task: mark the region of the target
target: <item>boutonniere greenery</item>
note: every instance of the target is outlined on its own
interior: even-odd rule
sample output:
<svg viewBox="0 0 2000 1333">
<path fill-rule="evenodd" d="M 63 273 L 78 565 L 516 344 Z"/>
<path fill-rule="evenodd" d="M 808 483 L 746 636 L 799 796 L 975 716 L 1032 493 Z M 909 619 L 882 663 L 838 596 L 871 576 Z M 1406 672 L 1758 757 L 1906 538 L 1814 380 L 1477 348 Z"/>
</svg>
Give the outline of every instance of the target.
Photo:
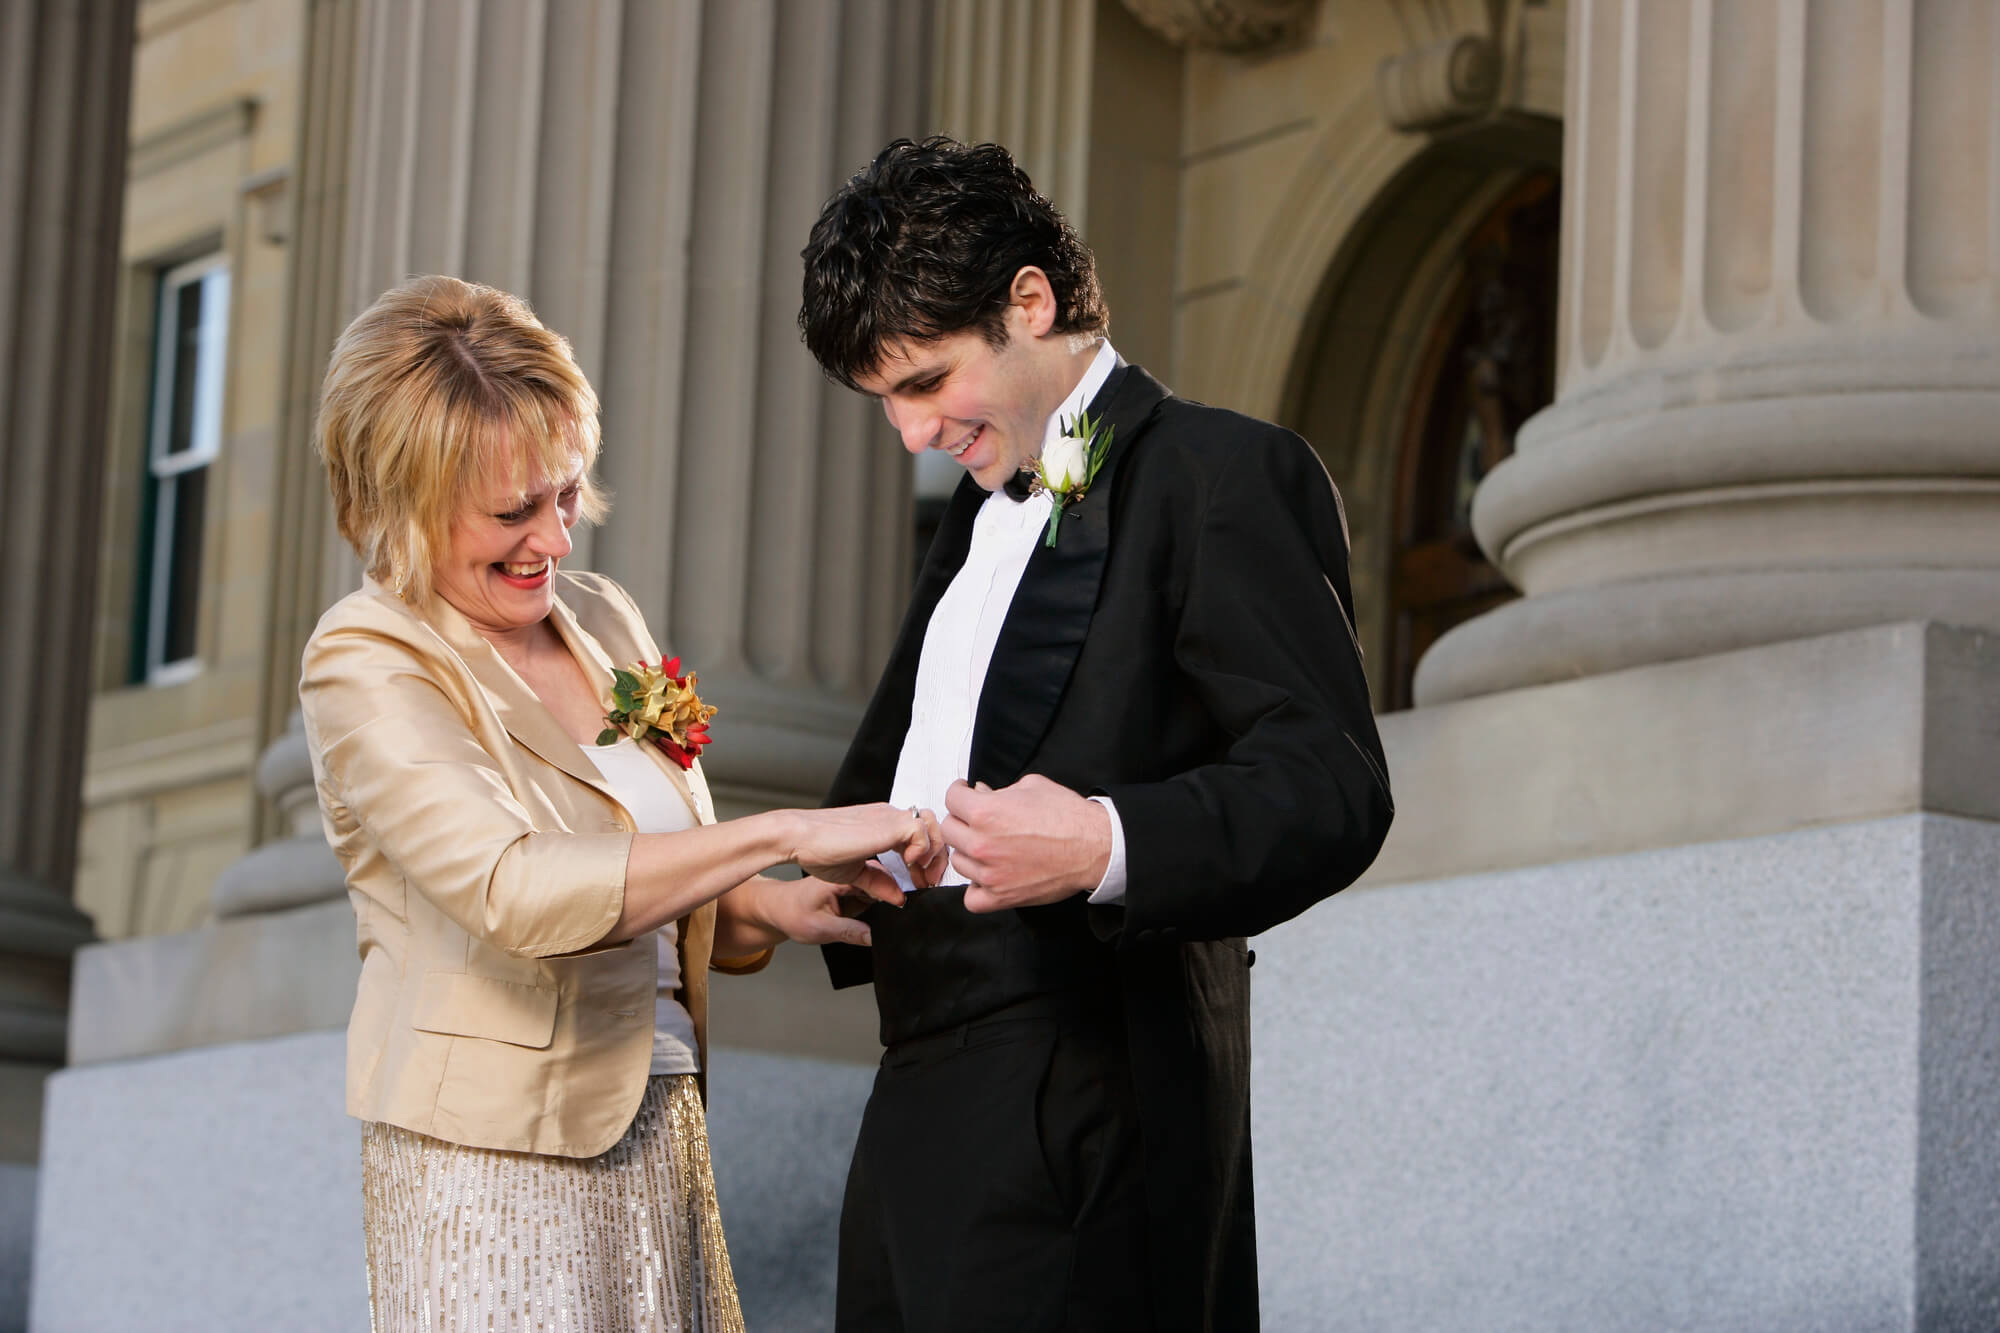
<svg viewBox="0 0 2000 1333">
<path fill-rule="evenodd" d="M 695 690 L 697 677 L 693 671 L 682 674 L 679 656 L 653 664 L 641 660 L 628 668 L 613 669 L 613 709 L 606 717 L 606 727 L 595 740 L 599 746 L 617 743 L 621 736 L 651 741 L 686 771 L 709 742 L 708 722 L 718 710 L 702 702 Z"/>
<path fill-rule="evenodd" d="M 1055 546 L 1063 511 L 1083 500 L 1108 454 L 1114 429 L 1100 418 L 1094 419 L 1086 412 L 1081 412 L 1061 426 L 1061 433 L 1026 470 L 1031 474 L 1030 494 L 1048 493 L 1054 499 L 1044 541 L 1045 546 Z"/>
</svg>

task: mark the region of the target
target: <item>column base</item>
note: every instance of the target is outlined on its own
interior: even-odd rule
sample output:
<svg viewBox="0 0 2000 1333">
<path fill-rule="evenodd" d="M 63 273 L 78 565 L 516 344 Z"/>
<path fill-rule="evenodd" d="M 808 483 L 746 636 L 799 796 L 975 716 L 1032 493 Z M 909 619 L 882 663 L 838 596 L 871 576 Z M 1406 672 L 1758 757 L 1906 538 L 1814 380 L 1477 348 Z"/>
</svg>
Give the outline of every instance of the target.
<svg viewBox="0 0 2000 1333">
<path fill-rule="evenodd" d="M 52 1065 L 63 1061 L 71 954 L 94 937 L 90 920 L 64 895 L 45 885 L 0 868 L 0 1058 Z"/>
<path fill-rule="evenodd" d="M 1917 331 L 1900 327 L 1694 346 L 1575 385 L 1521 428 L 1517 451 L 1480 484 L 1471 515 L 1481 546 L 1527 598 L 1462 626 L 1436 643 L 1420 664 L 1414 692 L 1422 705 L 1861 626 L 1920 618 L 2000 631 L 2000 469 L 1991 446 L 2000 344 L 1988 326 Z"/>
<path fill-rule="evenodd" d="M 1590 676 L 1385 715 L 1380 722 L 1399 810 L 1386 845 L 1363 884 L 1384 884 L 1759 835 L 1924 810 L 2000 821 L 2000 634 L 1905 622 Z"/>
<path fill-rule="evenodd" d="M 1675 662 L 1867 627 L 1922 619 L 2000 635 L 2000 569 L 1909 568 L 1722 572 L 1650 579 L 1641 586 L 1618 584 L 1573 588 L 1510 602 L 1450 630 L 1419 661 L 1412 690 L 1420 708 L 1660 663 Z"/>
<path fill-rule="evenodd" d="M 26 1327 L 45 1080 L 64 1060 L 72 954 L 93 937 L 90 920 L 61 893 L 9 871 L 0 870 L 0 1333 L 16 1333 Z"/>
</svg>

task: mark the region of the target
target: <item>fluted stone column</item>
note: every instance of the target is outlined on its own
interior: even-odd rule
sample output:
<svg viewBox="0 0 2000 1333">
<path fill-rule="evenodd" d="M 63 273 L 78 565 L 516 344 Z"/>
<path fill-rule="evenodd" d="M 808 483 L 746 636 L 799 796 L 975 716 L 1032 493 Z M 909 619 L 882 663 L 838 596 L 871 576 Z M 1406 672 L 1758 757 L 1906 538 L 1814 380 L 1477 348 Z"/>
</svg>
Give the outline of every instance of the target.
<svg viewBox="0 0 2000 1333">
<path fill-rule="evenodd" d="M 272 500 L 274 513 L 268 643 L 258 715 L 260 745 L 284 743 L 295 708 L 302 648 L 326 605 L 324 559 L 332 526 L 324 472 L 309 445 L 319 391 L 332 345 L 350 314 L 344 282 L 359 8 L 355 0 L 311 0 L 306 27 L 300 139 L 290 232 L 286 345 Z M 292 821 L 260 794 L 256 825 L 260 838 L 284 830 Z"/>
<path fill-rule="evenodd" d="M 134 20 L 132 0 L 0 0 L 0 200 L 0 408 L 0 620 L 7 647 L 0 654 L 0 1328 L 19 1328 L 24 1317 L 43 1076 L 64 1059 L 71 954 L 92 935 L 89 922 L 71 903 L 90 673 L 95 578 Z"/>
<path fill-rule="evenodd" d="M 935 38 L 937 70 L 932 110 L 936 128 L 967 142 L 990 141 L 1005 145 L 1042 192 L 1058 204 L 1080 232 L 1087 232 L 1092 87 L 1099 7 L 1097 0 L 1056 0 L 1026 6 L 1002 0 L 939 0 Z"/>
<path fill-rule="evenodd" d="M 576 563 L 610 572 L 634 593 L 660 640 L 699 671 L 705 694 L 722 708 L 706 765 L 725 813 L 755 805 L 816 801 L 829 781 L 892 639 L 908 588 L 909 470 L 873 406 L 822 378 L 796 334 L 801 248 L 822 200 L 891 136 L 923 132 L 928 6 L 917 0 L 706 0 L 674 4 L 439 1 L 422 7 L 362 0 L 345 307 L 350 315 L 407 273 L 447 272 L 522 293 L 548 324 L 569 337 L 604 402 L 602 473 L 617 497 L 608 526 L 580 536 Z M 353 586 L 352 558 L 332 550 L 327 598 Z"/>
<path fill-rule="evenodd" d="M 1571 0 L 1559 399 L 1521 431 L 1517 454 L 1481 486 L 1473 517 L 1482 545 L 1527 596 L 1446 636 L 1420 664 L 1416 697 L 1427 703 L 1893 621 L 1920 619 L 2000 630 L 2000 227 L 1994 222 L 2000 122 L 1993 71 L 2000 44 L 2000 12 L 1985 4 L 1938 0 L 1747 4 Z"/>
<path fill-rule="evenodd" d="M 0 213 L 0 540 L 8 576 L 0 582 L 0 616 L 8 646 L 0 658 L 0 1061 L 38 1066 L 62 1060 L 69 954 L 91 934 L 87 920 L 70 905 L 92 655 L 90 648 L 122 188 L 133 25 L 132 3 L 7 0 L 0 7 L 0 197 L 10 201 Z M 0 1159 L 33 1158 L 32 1107 L 19 1120 L 9 1098 Z"/>
<path fill-rule="evenodd" d="M 1095 251 L 1098 275 L 1112 315 L 1111 337 L 1122 355 L 1170 379 L 1173 362 L 1174 290 L 1180 214 L 1183 44 L 1197 38 L 1157 23 L 1147 5 L 1099 0 L 1052 0 L 1028 5 L 1006 0 L 938 0 L 933 52 L 934 78 L 929 127 L 968 142 L 991 141 L 1004 145 Z M 947 487 L 956 483 L 957 469 L 944 467 L 935 478 Z"/>
</svg>

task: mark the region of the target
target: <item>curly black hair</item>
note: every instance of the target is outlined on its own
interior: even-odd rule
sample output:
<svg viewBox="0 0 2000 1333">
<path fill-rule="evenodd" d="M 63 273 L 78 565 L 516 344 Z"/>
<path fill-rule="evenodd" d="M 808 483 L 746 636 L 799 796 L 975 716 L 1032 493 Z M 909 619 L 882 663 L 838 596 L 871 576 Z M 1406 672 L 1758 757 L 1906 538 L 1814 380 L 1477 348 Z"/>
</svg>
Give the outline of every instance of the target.
<svg viewBox="0 0 2000 1333">
<path fill-rule="evenodd" d="M 1026 265 L 1044 270 L 1058 306 L 1054 332 L 1098 334 L 1109 324 L 1091 253 L 1059 211 L 1041 195 L 1004 147 L 989 143 L 969 146 L 941 134 L 917 142 L 901 138 L 888 145 L 825 204 L 802 251 L 804 277 L 799 326 L 808 348 L 828 376 L 849 387 L 878 368 L 888 344 L 901 339 L 928 341 L 972 328 L 997 348 L 1005 342 L 1004 318 L 1014 277 Z"/>
</svg>

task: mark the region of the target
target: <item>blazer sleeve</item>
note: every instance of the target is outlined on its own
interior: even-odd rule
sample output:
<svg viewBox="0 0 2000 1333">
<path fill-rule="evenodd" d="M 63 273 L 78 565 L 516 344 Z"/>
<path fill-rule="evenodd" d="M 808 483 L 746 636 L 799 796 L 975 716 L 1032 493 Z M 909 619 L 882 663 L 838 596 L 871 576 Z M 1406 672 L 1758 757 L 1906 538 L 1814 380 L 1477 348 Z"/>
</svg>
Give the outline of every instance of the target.
<svg viewBox="0 0 2000 1333">
<path fill-rule="evenodd" d="M 1232 450 L 1209 489 L 1185 578 L 1186 590 L 1173 648 L 1174 666 L 1228 743 L 1219 759 L 1159 782 L 1106 786 L 1123 826 L 1127 852 L 1127 892 L 1122 906 L 1091 908 L 1096 930 L 1125 942 L 1250 936 L 1288 919 L 1355 880 L 1376 857 L 1394 811 L 1349 608 L 1345 530 L 1336 493 L 1316 455 L 1297 437 L 1274 429 L 1256 434 Z"/>
<path fill-rule="evenodd" d="M 396 635 L 366 627 L 322 627 L 305 650 L 300 693 L 305 726 L 330 837 L 352 877 L 356 865 L 378 855 L 393 867 L 409 890 L 420 894 L 470 934 L 516 956 L 544 957 L 584 950 L 609 933 L 622 912 L 631 833 L 539 830 L 421 652 Z"/>
</svg>

